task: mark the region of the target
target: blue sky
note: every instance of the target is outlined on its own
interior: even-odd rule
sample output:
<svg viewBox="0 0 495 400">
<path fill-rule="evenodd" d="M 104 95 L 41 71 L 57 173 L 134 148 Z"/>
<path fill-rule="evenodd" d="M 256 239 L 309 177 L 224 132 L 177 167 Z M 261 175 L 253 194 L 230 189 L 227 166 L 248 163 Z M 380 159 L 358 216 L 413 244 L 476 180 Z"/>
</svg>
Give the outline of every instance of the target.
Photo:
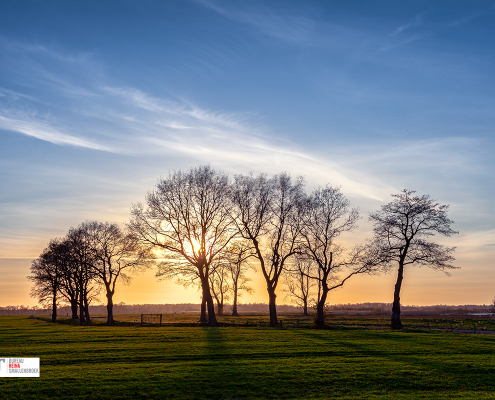
<svg viewBox="0 0 495 400">
<path fill-rule="evenodd" d="M 292 175 L 304 175 L 310 188 L 327 183 L 338 185 L 363 214 L 359 230 L 345 239 L 349 244 L 371 236 L 367 215 L 403 188 L 415 189 L 451 206 L 451 216 L 460 235 L 442 242 L 457 246 L 458 270 L 450 277 L 420 268 L 407 272 L 402 301 L 407 304 L 462 303 L 489 303 L 494 296 L 495 266 L 494 168 L 495 118 L 495 3 L 491 1 L 338 2 L 326 1 L 28 1 L 2 1 L 0 16 L 0 226 L 0 305 L 29 303 L 29 265 L 52 237 L 63 236 L 68 228 L 88 219 L 125 222 L 132 202 L 138 202 L 169 171 L 206 163 L 230 173 L 289 171 Z M 151 272 L 121 292 L 125 302 L 168 302 L 194 300 L 197 294 L 155 281 Z M 334 295 L 330 302 L 391 301 L 393 275 L 381 277 L 361 277 Z M 262 285 L 251 301 L 266 301 Z"/>
</svg>

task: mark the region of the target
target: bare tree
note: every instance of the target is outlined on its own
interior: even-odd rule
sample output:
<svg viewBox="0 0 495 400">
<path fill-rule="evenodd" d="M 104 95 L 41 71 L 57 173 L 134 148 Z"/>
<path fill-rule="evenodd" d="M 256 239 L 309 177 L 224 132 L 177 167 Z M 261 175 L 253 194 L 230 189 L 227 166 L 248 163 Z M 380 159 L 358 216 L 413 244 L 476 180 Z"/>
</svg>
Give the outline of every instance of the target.
<svg viewBox="0 0 495 400">
<path fill-rule="evenodd" d="M 150 250 L 149 246 L 144 246 L 140 245 L 138 238 L 127 231 L 122 230 L 117 224 L 112 224 L 108 222 L 89 221 L 81 224 L 80 228 L 86 237 L 86 242 L 89 247 L 91 255 L 89 264 L 95 276 L 100 280 L 104 287 L 107 300 L 107 324 L 110 325 L 114 322 L 113 315 L 113 297 L 115 293 L 116 283 L 119 281 L 129 285 L 131 278 L 130 274 L 140 272 L 153 265 L 153 254 Z"/>
<path fill-rule="evenodd" d="M 288 174 L 282 173 L 269 180 L 263 174 L 257 177 L 240 175 L 235 177 L 232 199 L 236 209 L 236 215 L 235 222 L 243 238 L 252 242 L 255 253 L 254 257 L 258 260 L 267 285 L 269 300 L 270 326 L 278 326 L 276 307 L 276 290 L 281 276 L 285 269 L 285 265 L 288 259 L 298 252 L 298 242 L 300 230 L 300 206 L 304 197 L 302 178 L 298 178 L 295 183 Z"/>
<path fill-rule="evenodd" d="M 248 285 L 251 280 L 247 275 L 247 271 L 255 268 L 248 262 L 249 258 L 253 257 L 253 249 L 246 240 L 235 240 L 226 250 L 225 254 L 227 264 L 227 268 L 230 273 L 230 279 L 233 302 L 232 316 L 239 316 L 238 311 L 238 299 L 242 296 L 242 292 L 252 293 L 254 290 Z"/>
<path fill-rule="evenodd" d="M 78 268 L 77 263 L 70 248 L 67 238 L 65 238 L 58 248 L 58 252 L 65 262 L 62 264 L 61 277 L 59 284 L 59 291 L 63 298 L 70 304 L 72 317 L 73 321 L 78 318 L 78 309 L 80 292 L 78 276 Z"/>
<path fill-rule="evenodd" d="M 328 185 L 324 188 L 315 189 L 307 201 L 304 214 L 304 226 L 302 230 L 303 243 L 302 248 L 305 255 L 317 265 L 317 274 L 307 275 L 318 282 L 317 324 L 320 328 L 325 326 L 324 314 L 325 304 L 330 291 L 342 286 L 348 279 L 357 274 L 372 272 L 376 266 L 366 246 L 357 246 L 349 253 L 336 241 L 343 233 L 351 231 L 356 227 L 359 216 L 357 209 L 350 209 L 350 203 L 341 192 L 339 188 Z"/>
<path fill-rule="evenodd" d="M 306 257 L 296 256 L 295 260 L 285 275 L 285 283 L 287 287 L 288 298 L 292 299 L 295 304 L 303 308 L 303 316 L 308 316 L 308 304 L 312 290 L 316 285 L 315 280 L 311 277 L 317 275 L 314 270 L 315 269 L 315 265 L 311 259 Z"/>
<path fill-rule="evenodd" d="M 51 303 L 52 309 L 52 322 L 56 322 L 57 318 L 57 306 L 60 295 L 59 290 L 61 278 L 61 271 L 63 267 L 62 263 L 64 262 L 59 251 L 60 244 L 60 240 L 55 239 L 50 241 L 48 247 L 44 249 L 39 258 L 32 261 L 31 274 L 28 279 L 32 281 L 34 285 L 31 290 L 31 296 L 37 299 L 41 304 Z"/>
<path fill-rule="evenodd" d="M 454 260 L 453 253 L 455 248 L 441 245 L 425 240 L 437 233 L 448 237 L 459 232 L 452 230 L 450 225 L 454 222 L 447 218 L 448 205 L 441 205 L 427 195 L 415 196 L 414 191 L 403 189 L 400 194 L 392 195 L 393 201 L 381 207 L 379 211 L 371 213 L 369 219 L 374 222 L 374 241 L 384 267 L 389 269 L 398 264 L 398 275 L 394 291 L 394 300 L 392 309 L 391 324 L 392 329 L 402 329 L 400 314 L 400 291 L 402 283 L 404 267 L 408 265 L 414 265 L 424 266 L 447 273 L 449 269 L 456 268 L 451 264 Z"/>
<path fill-rule="evenodd" d="M 224 313 L 224 307 L 225 301 L 230 299 L 231 286 L 229 282 L 230 276 L 228 265 L 224 260 L 220 260 L 212 265 L 211 272 L 209 276 L 211 292 L 217 304 L 217 314 L 223 317 Z"/>
<path fill-rule="evenodd" d="M 143 243 L 163 250 L 165 259 L 160 265 L 161 271 L 168 270 L 173 274 L 193 265 L 201 283 L 203 298 L 206 302 L 208 313 L 208 325 L 213 326 L 217 325 L 209 279 L 211 265 L 238 232 L 232 224 L 229 200 L 229 184 L 227 175 L 216 172 L 209 166 L 200 166 L 187 172 L 175 172 L 160 180 L 153 192 L 148 193 L 145 206 L 138 204 L 133 206 L 130 227 Z"/>
<path fill-rule="evenodd" d="M 91 248 L 88 235 L 86 233 L 84 228 L 80 226 L 76 228 L 71 227 L 66 237 L 66 243 L 70 251 L 74 278 L 79 292 L 78 296 L 80 325 L 91 325 L 91 320 L 89 312 L 89 306 L 92 300 L 96 299 L 100 292 L 100 286 L 92 266 L 96 262 L 94 258 L 94 253 Z"/>
</svg>

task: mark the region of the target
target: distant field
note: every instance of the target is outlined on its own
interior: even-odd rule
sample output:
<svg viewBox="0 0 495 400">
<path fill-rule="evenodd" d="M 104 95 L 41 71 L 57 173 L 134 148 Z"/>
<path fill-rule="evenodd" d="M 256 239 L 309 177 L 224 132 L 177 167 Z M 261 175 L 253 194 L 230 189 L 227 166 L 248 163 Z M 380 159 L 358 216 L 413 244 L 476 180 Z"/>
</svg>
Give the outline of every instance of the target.
<svg viewBox="0 0 495 400">
<path fill-rule="evenodd" d="M 41 357 L 41 378 L 0 378 L 0 399 L 49 399 L 53 398 L 102 399 L 157 399 L 165 398 L 188 399 L 357 399 L 493 399 L 495 395 L 495 335 L 469 335 L 438 331 L 418 331 L 392 332 L 388 330 L 362 328 L 321 330 L 292 327 L 293 321 L 289 316 L 284 328 L 259 327 L 260 316 L 249 316 L 253 323 L 247 327 L 177 327 L 103 326 L 83 327 L 49 323 L 24 316 L 0 316 L 0 356 Z M 355 319 L 357 325 L 369 325 L 372 321 Z"/>
</svg>

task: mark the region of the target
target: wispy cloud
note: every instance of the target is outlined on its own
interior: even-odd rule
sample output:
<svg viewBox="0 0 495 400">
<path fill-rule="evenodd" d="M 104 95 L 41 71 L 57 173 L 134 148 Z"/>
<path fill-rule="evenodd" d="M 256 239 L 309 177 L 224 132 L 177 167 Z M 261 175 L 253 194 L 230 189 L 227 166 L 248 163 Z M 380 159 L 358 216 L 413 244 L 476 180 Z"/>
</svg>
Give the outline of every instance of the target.
<svg viewBox="0 0 495 400">
<path fill-rule="evenodd" d="M 5 116 L 10 114 L 8 111 L 0 110 L 0 129 L 19 133 L 58 145 L 65 145 L 105 151 L 113 151 L 112 148 L 90 141 L 86 139 L 65 133 L 57 129 L 47 122 L 30 115 L 22 115 L 19 113 L 15 113 L 16 117 L 10 116 Z"/>
<path fill-rule="evenodd" d="M 21 92 L 2 89 L 0 93 L 0 128 L 30 136 L 56 144 L 138 156 L 155 155 L 181 155 L 197 162 L 210 162 L 232 172 L 240 172 L 248 170 L 277 172 L 283 169 L 293 173 L 311 176 L 314 184 L 323 184 L 330 180 L 343 186 L 352 195 L 380 199 L 395 189 L 385 182 L 391 173 L 385 171 L 392 165 L 401 165 L 400 158 L 414 160 L 403 170 L 435 168 L 449 169 L 457 163 L 461 168 L 469 163 L 469 156 L 461 154 L 466 148 L 465 138 L 454 138 L 428 141 L 412 140 L 383 148 L 352 146 L 351 150 L 334 148 L 332 159 L 281 137 L 274 128 L 263 124 L 259 116 L 250 112 L 227 112 L 220 110 L 209 110 L 183 98 L 160 94 L 152 95 L 136 87 L 113 84 L 110 78 L 101 76 L 96 81 L 91 78 L 91 65 L 87 66 L 87 57 L 74 55 L 66 57 L 36 47 L 32 55 L 36 62 L 36 52 L 52 57 L 56 70 L 45 69 L 45 77 L 56 76 L 59 69 L 68 70 L 64 79 L 48 79 L 37 81 L 39 91 L 47 87 L 59 87 L 57 102 L 45 104 Z M 39 113 L 40 105 L 49 111 Z M 58 119 L 51 114 L 65 116 Z M 83 92 L 78 93 L 76 88 L 83 88 Z M 92 96 L 89 102 L 87 92 Z"/>
<path fill-rule="evenodd" d="M 266 35 L 289 43 L 296 43 L 307 42 L 312 39 L 315 34 L 316 25 L 314 20 L 302 16 L 292 15 L 283 15 L 280 13 L 276 13 L 265 7 L 260 7 L 255 11 L 234 9 L 226 7 L 222 7 L 216 3 L 204 0 L 198 0 L 198 3 L 211 10 L 231 20 L 245 24 Z"/>
<path fill-rule="evenodd" d="M 391 36 L 396 36 L 409 29 L 422 25 L 423 21 L 423 15 L 425 14 L 418 14 L 413 18 L 407 22 L 397 27 L 391 34 Z"/>
</svg>

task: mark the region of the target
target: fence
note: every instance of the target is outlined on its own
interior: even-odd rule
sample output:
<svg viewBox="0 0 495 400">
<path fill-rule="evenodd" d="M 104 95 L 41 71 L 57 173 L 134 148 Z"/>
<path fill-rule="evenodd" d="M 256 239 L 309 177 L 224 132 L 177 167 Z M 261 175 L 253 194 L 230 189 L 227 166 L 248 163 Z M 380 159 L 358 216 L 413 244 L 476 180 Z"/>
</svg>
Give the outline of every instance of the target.
<svg viewBox="0 0 495 400">
<path fill-rule="evenodd" d="M 162 314 L 141 314 L 141 325 L 147 324 L 152 325 L 157 324 L 161 326 L 162 324 Z"/>
</svg>

